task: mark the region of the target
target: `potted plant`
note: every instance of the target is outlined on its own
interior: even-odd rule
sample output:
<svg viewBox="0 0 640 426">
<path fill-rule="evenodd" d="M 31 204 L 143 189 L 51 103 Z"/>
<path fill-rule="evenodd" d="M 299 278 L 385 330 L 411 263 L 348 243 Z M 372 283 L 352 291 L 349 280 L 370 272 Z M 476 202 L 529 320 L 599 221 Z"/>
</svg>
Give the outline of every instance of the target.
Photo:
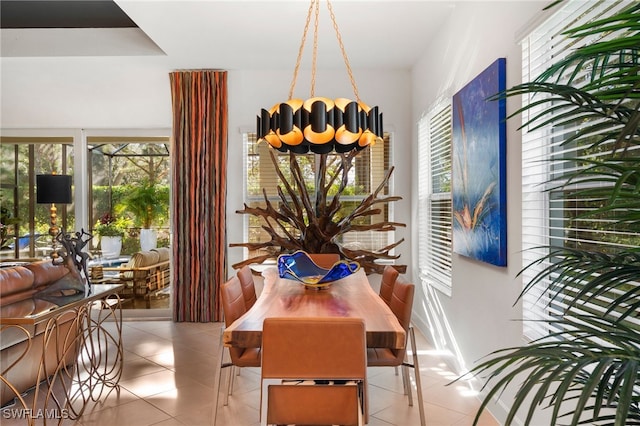
<svg viewBox="0 0 640 426">
<path fill-rule="evenodd" d="M 105 213 L 96 223 L 93 230 L 94 234 L 100 237 L 100 245 L 103 257 L 109 259 L 115 258 L 119 257 L 122 247 L 122 238 L 130 224 L 128 220 L 123 217 L 117 218 L 110 213 Z"/>
<path fill-rule="evenodd" d="M 471 373 L 486 376 L 484 399 L 475 420 L 477 424 L 482 410 L 508 387 L 516 387 L 516 396 L 507 413 L 506 424 L 510 424 L 520 411 L 526 414 L 525 424 L 530 424 L 536 409 L 550 408 L 550 424 L 640 424 L 640 331 L 637 320 L 640 303 L 640 252 L 637 247 L 622 247 L 608 253 L 595 247 L 588 248 L 548 245 L 547 255 L 526 266 L 525 270 L 539 264 L 548 264 L 525 287 L 520 298 L 542 280 L 548 281 L 549 303 L 564 303 L 565 311 L 551 322 L 555 331 L 524 346 L 497 350 L 472 369 Z M 640 84 L 640 57 L 637 53 L 640 45 L 640 2 L 629 2 L 629 6 L 612 16 L 567 30 L 569 37 L 590 37 L 596 41 L 576 49 L 532 82 L 513 87 L 499 96 L 539 95 L 519 112 L 526 116 L 544 93 L 549 96 L 549 107 L 564 112 L 551 118 L 546 115 L 536 115 L 526 124 L 534 127 L 550 119 L 555 127 L 571 123 L 583 123 L 578 130 L 565 136 L 564 145 L 598 135 L 584 147 L 600 154 L 594 159 L 583 160 L 584 167 L 564 173 L 562 182 L 551 181 L 577 199 L 602 200 L 602 205 L 577 215 L 576 220 L 605 217 L 610 226 L 623 225 L 630 230 L 640 230 L 640 196 L 640 160 L 636 153 L 640 138 L 639 88 Z M 573 84 L 573 78 L 582 69 L 589 70 L 586 85 Z M 592 313 L 584 307 L 590 302 L 605 304 L 603 310 Z M 603 36 L 614 30 L 623 30 L 620 36 L 607 40 Z M 559 83 L 559 75 L 570 76 L 567 83 Z"/>
<path fill-rule="evenodd" d="M 134 216 L 134 225 L 141 227 L 140 236 L 140 240 L 141 250 L 149 250 L 157 246 L 157 234 L 156 230 L 151 228 L 162 215 L 166 213 L 168 204 L 168 192 L 162 190 L 154 184 L 146 182 L 142 185 L 136 186 L 131 186 L 127 193 L 129 194 L 121 201 L 127 212 Z"/>
</svg>

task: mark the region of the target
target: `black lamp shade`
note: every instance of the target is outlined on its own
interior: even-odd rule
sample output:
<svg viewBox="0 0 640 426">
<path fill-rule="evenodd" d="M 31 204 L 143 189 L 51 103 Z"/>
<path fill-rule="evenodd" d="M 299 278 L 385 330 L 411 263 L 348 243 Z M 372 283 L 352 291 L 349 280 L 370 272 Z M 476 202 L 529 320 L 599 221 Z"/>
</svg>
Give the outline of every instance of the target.
<svg viewBox="0 0 640 426">
<path fill-rule="evenodd" d="M 72 193 L 71 189 L 72 181 L 72 176 L 68 175 L 36 175 L 37 195 L 37 203 L 53 203 L 68 204 L 72 202 Z"/>
</svg>

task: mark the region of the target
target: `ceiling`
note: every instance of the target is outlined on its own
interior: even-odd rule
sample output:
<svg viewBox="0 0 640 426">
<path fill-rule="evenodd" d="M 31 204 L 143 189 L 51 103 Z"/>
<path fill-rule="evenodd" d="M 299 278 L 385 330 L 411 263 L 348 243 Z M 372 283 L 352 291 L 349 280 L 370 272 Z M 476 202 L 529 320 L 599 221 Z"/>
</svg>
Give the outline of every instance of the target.
<svg viewBox="0 0 640 426">
<path fill-rule="evenodd" d="M 153 0 L 27 1 L 1 0 L 2 34 L 1 57 L 126 56 L 156 56 L 164 58 L 171 67 L 206 67 L 224 69 L 293 69 L 309 7 L 309 0 Z M 333 10 L 351 66 L 357 68 L 408 69 L 416 62 L 440 26 L 455 9 L 455 0 L 332 0 Z M 325 1 L 321 0 L 318 43 L 318 68 L 332 68 L 345 67 L 328 13 Z M 313 21 L 307 37 L 302 67 L 310 67 L 313 42 Z"/>
<path fill-rule="evenodd" d="M 27 1 L 9 0 L 3 0 L 0 4 L 0 27 L 5 28 L 97 28 L 136 27 L 135 23 L 112 0 L 31 0 Z"/>
</svg>

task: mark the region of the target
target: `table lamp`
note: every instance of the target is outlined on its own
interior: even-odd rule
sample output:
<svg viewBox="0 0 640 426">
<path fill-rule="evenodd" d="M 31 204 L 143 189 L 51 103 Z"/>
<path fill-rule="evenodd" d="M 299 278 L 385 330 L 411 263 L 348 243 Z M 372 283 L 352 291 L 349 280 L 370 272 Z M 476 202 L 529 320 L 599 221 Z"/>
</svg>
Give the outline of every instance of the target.
<svg viewBox="0 0 640 426">
<path fill-rule="evenodd" d="M 50 223 L 49 234 L 52 238 L 52 257 L 55 257 L 56 237 L 59 233 L 59 229 L 57 225 L 57 209 L 55 204 L 68 204 L 72 202 L 71 186 L 72 182 L 72 175 L 41 174 L 36 176 L 37 194 L 37 203 L 42 204 L 51 204 L 50 211 Z"/>
</svg>

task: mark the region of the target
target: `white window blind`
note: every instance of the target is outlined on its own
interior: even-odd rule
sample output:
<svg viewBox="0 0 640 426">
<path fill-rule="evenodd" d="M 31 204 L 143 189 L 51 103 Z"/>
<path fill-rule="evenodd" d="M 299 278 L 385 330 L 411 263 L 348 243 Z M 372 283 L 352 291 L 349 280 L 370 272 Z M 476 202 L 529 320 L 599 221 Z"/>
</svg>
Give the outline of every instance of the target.
<svg viewBox="0 0 640 426">
<path fill-rule="evenodd" d="M 279 202 L 278 189 L 280 182 L 270 156 L 270 151 L 276 153 L 280 169 L 290 183 L 289 153 L 283 153 L 270 148 L 267 143 L 258 143 L 256 133 L 244 133 L 245 185 L 245 203 L 251 207 L 265 207 L 263 191 L 276 208 Z M 378 143 L 362 150 L 353 160 L 353 166 L 348 175 L 348 184 L 340 199 L 343 214 L 351 211 L 366 197 L 380 185 L 390 166 L 392 147 L 392 136 L 386 132 L 382 143 Z M 343 235 L 340 244 L 352 249 L 379 250 L 395 242 L 395 232 L 361 231 L 350 231 Z M 246 215 L 245 226 L 246 241 L 252 243 L 270 241 L 270 236 L 262 227 L 262 219 L 251 215 Z M 311 153 L 297 156 L 310 195 L 313 191 L 316 162 L 320 156 Z M 389 220 L 392 216 L 392 206 L 380 204 L 381 213 L 358 219 L 366 224 Z M 327 171 L 337 170 L 340 165 L 340 156 L 336 154 L 328 154 Z M 390 183 L 378 194 L 382 196 L 391 194 Z M 336 191 L 332 189 L 328 194 L 330 200 Z M 340 183 L 339 178 L 333 186 L 337 189 Z M 251 257 L 259 253 L 249 253 Z"/>
<path fill-rule="evenodd" d="M 575 126 L 546 126 L 535 129 L 524 128 L 522 133 L 523 249 L 523 266 L 530 265 L 547 254 L 547 250 L 541 247 L 549 245 L 612 252 L 623 246 L 633 246 L 638 240 L 638 235 L 630 234 L 628 229 L 615 225 L 604 217 L 590 217 L 586 219 L 575 220 L 577 215 L 593 207 L 593 200 L 572 198 L 569 193 L 579 188 L 575 185 L 562 189 L 555 189 L 559 182 L 547 183 L 549 179 L 562 178 L 564 173 L 584 167 L 586 163 L 578 163 L 575 159 L 595 159 L 607 153 L 609 149 L 597 151 L 586 149 L 590 145 L 588 137 L 570 144 L 562 144 L 567 135 L 573 134 L 581 125 L 577 122 Z M 567 38 L 562 32 L 595 19 L 611 15 L 627 5 L 628 1 L 610 1 L 571 1 L 563 3 L 561 9 L 528 35 L 522 42 L 523 66 L 522 73 L 524 82 L 534 81 L 543 71 L 578 47 L 593 43 L 592 37 L 577 40 Z M 546 280 L 538 283 L 534 289 L 526 294 L 523 300 L 523 331 L 525 336 L 532 339 L 539 338 L 555 330 L 546 321 L 564 314 L 568 308 L 559 300 L 550 304 L 548 290 L 550 282 Z M 523 278 L 525 284 L 531 281 L 548 265 L 548 261 L 539 263 L 525 270 Z M 598 300 L 580 307 L 581 312 L 602 312 L 607 301 L 605 296 Z M 589 70 L 586 66 L 571 84 L 578 87 L 586 81 Z M 540 105 L 522 117 L 524 123 L 544 109 L 546 105 Z M 533 97 L 523 96 L 523 105 L 540 100 L 543 94 L 537 94 Z"/>
<path fill-rule="evenodd" d="M 440 104 L 435 107 L 418 122 L 419 163 L 419 182 L 418 231 L 419 268 L 422 281 L 442 291 L 446 294 L 451 295 L 451 145 L 452 136 L 451 127 L 451 104 Z"/>
</svg>

